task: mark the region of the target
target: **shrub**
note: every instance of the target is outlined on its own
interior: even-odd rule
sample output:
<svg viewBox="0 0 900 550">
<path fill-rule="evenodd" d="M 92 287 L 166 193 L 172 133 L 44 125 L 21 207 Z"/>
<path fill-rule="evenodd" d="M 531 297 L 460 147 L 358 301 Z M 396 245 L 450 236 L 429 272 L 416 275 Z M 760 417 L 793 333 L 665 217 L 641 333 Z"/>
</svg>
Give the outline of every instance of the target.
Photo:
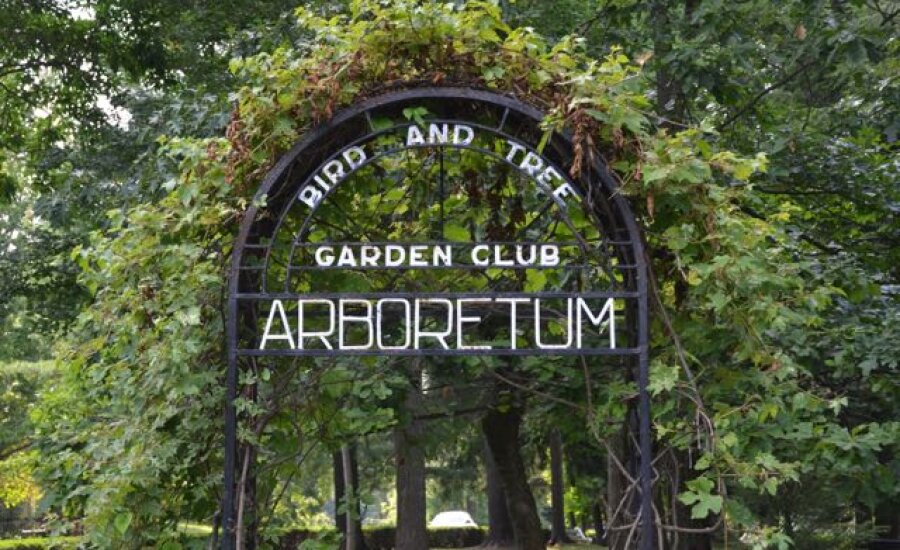
<svg viewBox="0 0 900 550">
<path fill-rule="evenodd" d="M 483 541 L 485 536 L 483 530 L 473 527 L 465 527 L 463 528 L 432 528 L 428 530 L 429 547 L 452 548 L 465 548 L 480 545 Z M 364 529 L 364 537 L 369 550 L 391 550 L 395 547 L 396 529 L 393 525 L 384 527 Z"/>
<path fill-rule="evenodd" d="M 394 526 L 385 526 L 366 529 L 364 529 L 364 536 L 368 550 L 391 550 L 395 547 L 396 530 Z"/>
<path fill-rule="evenodd" d="M 484 540 L 485 534 L 482 529 L 475 527 L 464 527 L 460 528 L 433 528 L 428 530 L 429 547 L 454 548 L 465 548 L 480 545 Z"/>
<path fill-rule="evenodd" d="M 322 547 L 334 548 L 334 543 L 340 540 L 340 535 L 335 529 L 329 528 L 316 529 L 304 528 L 302 529 L 293 529 L 284 533 L 278 537 L 278 548 L 281 550 L 294 550 L 300 548 L 316 548 L 322 545 L 329 545 Z"/>
</svg>

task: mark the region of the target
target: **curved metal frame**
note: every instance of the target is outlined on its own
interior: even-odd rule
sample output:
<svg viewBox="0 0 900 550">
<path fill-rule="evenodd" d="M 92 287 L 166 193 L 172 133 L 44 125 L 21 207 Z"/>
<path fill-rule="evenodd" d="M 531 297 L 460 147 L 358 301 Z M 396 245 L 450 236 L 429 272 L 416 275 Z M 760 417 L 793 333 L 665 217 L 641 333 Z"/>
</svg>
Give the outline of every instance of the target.
<svg viewBox="0 0 900 550">
<path fill-rule="evenodd" d="M 237 417 L 234 403 L 238 392 L 239 356 L 287 354 L 282 352 L 260 353 L 239 349 L 238 332 L 241 319 L 239 300 L 247 298 L 275 297 L 288 294 L 269 291 L 266 279 L 271 241 L 268 245 L 251 242 L 253 232 L 263 226 L 267 234 L 274 238 L 296 199 L 297 191 L 317 173 L 317 168 L 351 145 L 409 125 L 396 125 L 386 129 L 375 130 L 370 114 L 379 109 L 391 108 L 418 101 L 447 100 L 504 110 L 498 128 L 480 128 L 522 144 L 522 139 L 505 132 L 504 126 L 510 116 L 534 130 L 545 117 L 539 110 L 514 98 L 483 90 L 447 87 L 443 88 L 419 88 L 390 93 L 361 102 L 337 113 L 331 120 L 311 131 L 289 151 L 281 157 L 262 182 L 250 207 L 246 210 L 233 248 L 228 301 L 228 316 L 226 329 L 228 365 L 226 379 L 224 492 L 222 505 L 223 549 L 235 548 L 237 441 Z M 584 207 L 591 213 L 602 234 L 608 233 L 605 224 L 624 225 L 614 229 L 615 239 L 603 243 L 616 251 L 616 255 L 627 260 L 624 275 L 628 288 L 616 292 L 637 302 L 625 315 L 633 321 L 634 347 L 609 350 L 608 354 L 634 357 L 639 396 L 638 404 L 640 517 L 640 549 L 647 550 L 655 547 L 655 531 L 652 512 L 652 482 L 648 351 L 649 329 L 648 296 L 648 276 L 642 238 L 628 202 L 618 191 L 617 185 L 604 165 L 593 161 L 575 183 Z M 241 281 L 246 278 L 248 267 L 242 264 L 246 252 L 257 255 L 265 251 L 265 264 L 251 268 L 262 273 L 262 283 L 256 293 L 243 292 Z M 275 225 L 257 205 L 264 199 L 284 195 L 290 194 Z M 363 122 L 371 129 L 362 137 L 333 144 L 329 140 L 345 126 Z M 290 282 L 290 272 L 293 256 L 318 208 L 326 201 L 324 197 L 310 212 L 292 243 L 286 281 Z M 547 146 L 563 158 L 571 157 L 573 145 L 568 136 L 555 134 Z M 311 156 L 300 177 L 292 180 L 294 168 Z M 437 119 L 430 122 L 463 122 L 475 127 L 479 125 L 463 119 Z M 432 350 L 418 350 L 423 355 L 438 355 Z M 579 239 L 583 252 L 587 243 Z M 406 150 L 416 146 L 406 146 L 397 150 Z M 560 199 L 549 194 L 558 204 Z"/>
</svg>

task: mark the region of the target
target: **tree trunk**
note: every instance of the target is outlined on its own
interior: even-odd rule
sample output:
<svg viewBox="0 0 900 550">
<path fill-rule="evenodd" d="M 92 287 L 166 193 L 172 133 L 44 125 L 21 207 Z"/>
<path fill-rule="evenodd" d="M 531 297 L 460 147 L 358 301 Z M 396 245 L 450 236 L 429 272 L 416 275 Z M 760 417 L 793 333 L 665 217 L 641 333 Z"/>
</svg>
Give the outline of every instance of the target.
<svg viewBox="0 0 900 550">
<path fill-rule="evenodd" d="M 343 474 L 344 482 L 347 498 L 349 504 L 347 513 L 345 515 L 345 532 L 346 550 L 362 550 L 360 531 L 356 528 L 359 521 L 357 493 L 358 493 L 353 474 L 355 467 L 350 445 L 344 445 L 341 450 Z"/>
<path fill-rule="evenodd" d="M 483 452 L 486 476 L 486 486 L 488 501 L 488 534 L 482 546 L 511 547 L 515 544 L 515 540 L 512 523 L 508 510 L 504 491 L 497 467 L 486 438 L 485 439 Z"/>
<path fill-rule="evenodd" d="M 238 493 L 237 525 L 236 550 L 255 550 L 258 546 L 257 487 L 256 466 L 257 450 L 254 445 L 247 443 L 239 446 L 240 454 L 244 459 L 241 474 L 241 489 Z M 244 389 L 243 394 L 246 398 L 255 402 L 257 398 L 256 386 L 251 385 Z"/>
<path fill-rule="evenodd" d="M 343 461 L 341 451 L 337 451 L 332 454 L 335 518 L 335 527 L 341 534 L 344 539 L 346 538 L 346 524 L 345 513 L 340 511 L 342 502 L 344 501 L 346 493 L 345 489 Z"/>
<path fill-rule="evenodd" d="M 900 538 L 900 504 L 895 501 L 886 501 L 881 503 L 876 507 L 875 512 L 876 524 L 880 530 L 879 536 L 890 539 L 896 539 Z"/>
<path fill-rule="evenodd" d="M 551 522 L 551 543 L 558 544 L 571 542 L 566 532 L 565 519 L 564 490 L 562 446 L 562 438 L 559 429 L 552 429 L 549 438 L 550 448 L 551 492 L 551 505 L 552 509 Z"/>
<path fill-rule="evenodd" d="M 611 550 L 623 550 L 628 531 L 614 528 L 628 524 L 627 517 L 628 509 L 623 505 L 619 507 L 620 501 L 624 498 L 627 487 L 627 479 L 616 462 L 624 464 L 625 460 L 624 445 L 624 433 L 620 432 L 611 436 L 609 440 L 607 460 L 607 506 L 606 517 L 609 530 L 606 543 Z M 627 428 L 623 426 L 623 432 Z"/>
<path fill-rule="evenodd" d="M 503 485 L 507 506 L 512 523 L 517 550 L 544 550 L 546 546 L 534 499 L 530 489 L 524 464 L 520 453 L 519 434 L 522 418 L 521 408 L 513 407 L 503 413 L 494 408 L 483 417 L 482 426 Z"/>
<path fill-rule="evenodd" d="M 344 448 L 332 454 L 335 509 L 335 526 L 342 536 L 342 548 L 349 549 L 347 532 L 347 526 L 351 525 L 353 529 L 353 536 L 357 550 L 366 550 L 367 546 L 363 535 L 359 502 L 359 483 L 358 464 L 355 445 L 349 445 L 350 475 L 351 484 L 347 485 L 344 463 Z M 345 507 L 354 512 L 349 519 L 345 513 L 337 511 L 345 501 Z"/>
<path fill-rule="evenodd" d="M 655 66 L 657 111 L 660 115 L 670 120 L 678 119 L 678 82 L 673 78 L 670 67 L 666 65 L 664 59 L 671 51 L 671 38 L 669 34 L 671 30 L 669 10 L 672 3 L 666 0 L 654 0 L 651 7 L 651 14 L 653 33 L 654 57 Z M 663 126 L 669 126 L 664 122 Z"/>
<path fill-rule="evenodd" d="M 592 508 L 592 514 L 593 526 L 595 533 L 592 542 L 598 545 L 605 545 L 607 542 L 604 530 L 602 508 L 600 502 L 596 502 Z M 612 548 L 611 544 L 609 548 Z"/>
<path fill-rule="evenodd" d="M 359 466 L 357 450 L 357 445 L 355 442 L 349 445 L 351 462 L 353 504 L 354 516 L 353 526 L 357 534 L 358 546 L 360 550 L 369 550 L 365 540 L 362 529 L 362 514 L 360 502 L 361 487 L 359 477 Z"/>
<path fill-rule="evenodd" d="M 407 425 L 394 430 L 394 441 L 396 460 L 396 481 L 397 503 L 396 534 L 396 550 L 422 550 L 428 548 L 428 539 L 426 525 L 425 458 L 421 444 L 424 433 L 424 421 L 416 420 L 414 412 L 419 408 L 421 400 L 421 369 L 414 366 L 410 373 L 411 386 L 404 402 L 404 407 L 410 419 Z"/>
<path fill-rule="evenodd" d="M 258 493 L 257 480 L 257 448 L 253 445 L 250 452 L 250 464 L 247 484 L 248 504 L 247 513 L 249 513 L 251 518 L 248 525 L 246 550 L 256 550 L 259 546 L 259 524 L 257 494 Z"/>
</svg>

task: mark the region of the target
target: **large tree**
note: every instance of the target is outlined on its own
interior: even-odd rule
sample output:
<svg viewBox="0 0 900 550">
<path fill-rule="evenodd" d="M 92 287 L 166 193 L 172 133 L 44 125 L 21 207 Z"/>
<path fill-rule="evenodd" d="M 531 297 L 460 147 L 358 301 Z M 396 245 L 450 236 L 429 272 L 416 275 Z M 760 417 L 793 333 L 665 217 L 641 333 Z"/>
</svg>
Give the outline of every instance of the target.
<svg viewBox="0 0 900 550">
<path fill-rule="evenodd" d="M 155 195 L 164 183 L 175 178 L 177 168 L 155 156 L 159 136 L 209 136 L 223 133 L 228 117 L 227 95 L 234 81 L 227 68 L 230 57 L 274 46 L 290 37 L 290 27 L 282 17 L 290 13 L 290 2 L 203 2 L 195 3 L 94 0 L 60 2 L 49 0 L 13 0 L 0 5 L 0 219 L 0 270 L 3 282 L 0 291 L 0 330 L 4 336 L 0 358 L 50 357 L 53 337 L 68 326 L 86 301 L 85 289 L 75 281 L 76 266 L 69 255 L 74 246 L 86 243 L 90 232 L 108 225 L 107 212 Z M 33 345 L 16 347 L 3 345 L 27 335 Z"/>
</svg>

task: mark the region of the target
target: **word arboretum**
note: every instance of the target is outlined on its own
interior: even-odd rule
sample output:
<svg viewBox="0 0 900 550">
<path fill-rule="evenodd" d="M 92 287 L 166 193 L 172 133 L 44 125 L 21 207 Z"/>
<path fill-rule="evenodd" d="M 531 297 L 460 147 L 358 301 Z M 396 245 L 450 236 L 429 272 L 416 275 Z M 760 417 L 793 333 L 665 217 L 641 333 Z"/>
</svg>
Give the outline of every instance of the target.
<svg viewBox="0 0 900 550">
<path fill-rule="evenodd" d="M 545 353 L 616 350 L 616 312 L 624 309 L 623 297 L 600 292 L 555 292 L 439 293 L 383 292 L 271 296 L 264 327 L 257 349 L 297 354 L 337 351 L 365 354 L 413 354 L 422 349 L 429 352 L 483 350 L 484 354 L 541 350 Z M 342 269 L 457 269 L 535 270 L 583 268 L 584 255 L 566 243 L 487 243 L 469 242 L 437 243 L 344 243 L 324 242 L 301 245 L 303 261 L 313 270 Z M 567 210 L 567 201 L 580 199 L 573 184 L 539 153 L 509 139 L 499 142 L 499 155 L 505 162 L 530 179 L 560 209 Z M 363 142 L 345 148 L 326 161 L 297 192 L 296 203 L 314 212 L 339 184 L 378 155 Z M 479 138 L 472 127 L 461 124 L 430 124 L 427 129 L 412 125 L 404 128 L 402 138 L 404 148 L 424 148 L 438 146 L 467 147 Z"/>
<path fill-rule="evenodd" d="M 310 348 L 366 351 L 370 350 L 391 351 L 432 349 L 465 350 L 518 349 L 518 340 L 525 340 L 527 348 L 546 350 L 583 349 L 587 333 L 608 332 L 609 349 L 616 349 L 614 298 L 607 298 L 592 309 L 589 299 L 579 297 L 557 298 L 540 298 L 518 295 L 510 296 L 458 298 L 426 298 L 330 299 L 312 298 L 296 300 L 295 324 L 290 322 L 283 301 L 275 299 L 272 303 L 259 349 L 272 349 L 272 342 L 281 342 L 291 349 L 302 350 Z M 508 320 L 508 326 L 500 327 L 505 338 L 492 338 L 490 343 L 476 341 L 477 335 L 466 335 L 468 331 L 499 310 Z M 313 328 L 307 323 L 314 310 L 318 327 Z M 561 314 L 558 305 L 566 312 Z"/>
</svg>

